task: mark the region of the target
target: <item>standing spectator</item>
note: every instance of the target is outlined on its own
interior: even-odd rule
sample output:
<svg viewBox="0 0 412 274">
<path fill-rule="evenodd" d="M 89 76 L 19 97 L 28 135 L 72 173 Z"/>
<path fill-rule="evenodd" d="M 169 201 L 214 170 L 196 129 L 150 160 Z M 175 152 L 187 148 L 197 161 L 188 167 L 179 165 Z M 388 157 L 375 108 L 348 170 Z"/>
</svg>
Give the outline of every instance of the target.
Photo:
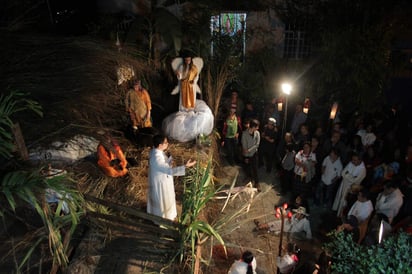
<svg viewBox="0 0 412 274">
<path fill-rule="evenodd" d="M 241 259 L 234 262 L 228 272 L 228 274 L 256 274 L 257 263 L 255 257 L 254 257 L 252 252 L 248 251 L 245 251 L 242 255 Z"/>
<path fill-rule="evenodd" d="M 281 163 L 281 160 L 284 158 L 286 150 L 286 146 L 288 145 L 292 145 L 294 150 L 296 151 L 294 138 L 293 137 L 292 133 L 288 132 L 286 132 L 282 139 L 279 142 L 276 149 L 276 158 L 277 164 Z"/>
<path fill-rule="evenodd" d="M 294 135 L 297 134 L 300 128 L 301 124 L 305 123 L 307 118 L 307 116 L 303 111 L 303 106 L 300 104 L 299 103 L 296 107 L 294 116 L 292 122 L 291 126 L 291 130 L 290 130 Z"/>
<path fill-rule="evenodd" d="M 276 121 L 280 121 L 280 115 L 278 110 L 277 109 L 277 100 L 276 98 L 272 98 L 270 102 L 267 104 L 265 106 L 263 114 L 262 121 L 266 121 L 270 118 L 274 118 Z"/>
<path fill-rule="evenodd" d="M 223 111 L 226 113 L 228 113 L 233 109 L 235 109 L 238 116 L 241 115 L 244 109 L 244 105 L 243 101 L 239 96 L 238 92 L 236 90 L 232 90 L 231 93 L 231 97 L 226 99 L 224 102 L 224 107 Z"/>
<path fill-rule="evenodd" d="M 335 148 L 339 151 L 341 160 L 344 166 L 347 162 L 347 149 L 345 145 L 341 139 L 341 133 L 338 131 L 333 131 L 330 139 L 325 140 L 322 150 L 323 155 L 328 155 L 331 149 Z"/>
<path fill-rule="evenodd" d="M 247 102 L 245 108 L 242 113 L 241 118 L 243 120 L 248 120 L 257 119 L 258 115 L 253 106 L 252 102 Z"/>
<path fill-rule="evenodd" d="M 280 181 L 281 181 L 281 191 L 284 195 L 285 194 L 290 191 L 291 191 L 293 183 L 294 174 L 295 160 L 296 152 L 295 152 L 293 144 L 287 144 L 286 147 L 286 152 L 281 162 L 281 165 L 282 169 Z"/>
<path fill-rule="evenodd" d="M 364 164 L 362 160 L 359 155 L 353 154 L 351 162 L 347 164 L 342 173 L 343 178 L 338 190 L 336 194 L 332 209 L 337 212 L 337 216 L 340 217 L 346 205 L 346 197 L 352 185 L 360 185 L 362 181 L 366 175 L 366 169 Z"/>
<path fill-rule="evenodd" d="M 310 209 L 308 200 L 301 195 L 302 194 L 299 194 L 295 196 L 290 202 L 289 208 L 292 210 L 294 209 L 298 209 L 299 207 L 303 207 L 306 209 L 306 213 L 310 214 Z"/>
<path fill-rule="evenodd" d="M 364 158 L 365 150 L 361 140 L 361 137 L 358 135 L 353 135 L 352 139 L 347 148 L 347 153 L 349 154 L 354 152 L 358 154 L 363 158 Z"/>
<path fill-rule="evenodd" d="M 398 213 L 403 203 L 403 195 L 399 189 L 396 182 L 391 180 L 384 185 L 384 189 L 378 196 L 376 200 L 376 206 L 375 204 L 376 213 L 381 213 L 388 217 L 389 223 L 391 224 L 394 218 Z"/>
<path fill-rule="evenodd" d="M 242 146 L 242 154 L 244 158 L 246 173 L 251 179 L 255 187 L 259 189 L 258 168 L 257 169 L 258 161 L 258 155 L 257 155 L 260 142 L 259 123 L 256 119 L 252 119 L 249 124 L 249 127 L 243 131 L 241 140 Z"/>
<path fill-rule="evenodd" d="M 148 177 L 149 183 L 147 207 L 147 213 L 171 220 L 175 219 L 177 215 L 175 196 L 175 192 L 173 176 L 181 176 L 185 175 L 185 169 L 195 165 L 197 161 L 189 159 L 184 166 L 173 167 L 172 157 L 167 157 L 165 152 L 168 147 L 168 141 L 166 137 L 162 135 L 157 135 L 153 137 L 153 148 L 150 152 L 149 167 L 149 172 Z"/>
<path fill-rule="evenodd" d="M 227 158 L 230 165 L 234 165 L 237 160 L 238 155 L 237 154 L 237 147 L 239 135 L 239 132 L 241 132 L 241 124 L 240 117 L 236 115 L 236 109 L 232 108 L 229 114 L 224 123 L 223 130 L 222 134 L 223 140 L 221 145 L 226 147 Z"/>
<path fill-rule="evenodd" d="M 313 196 L 314 198 L 316 194 L 317 184 L 320 180 L 322 172 L 322 168 L 321 170 L 322 164 L 322 159 L 324 159 L 324 156 L 323 156 L 321 147 L 319 145 L 319 139 L 315 136 L 314 135 L 311 139 L 311 147 L 312 145 L 311 151 L 314 155 L 315 154 L 317 161 L 315 164 L 315 175 L 311 182 L 314 182 L 315 183 L 313 187 Z"/>
<path fill-rule="evenodd" d="M 322 148 L 326 138 L 323 127 L 320 125 L 318 125 L 315 130 L 315 131 L 312 136 L 318 138 L 319 142 L 319 147 Z"/>
<path fill-rule="evenodd" d="M 278 132 L 276 125 L 276 120 L 273 118 L 269 118 L 267 124 L 265 125 L 261 135 L 261 143 L 259 151 L 259 166 L 266 165 L 266 173 L 270 173 L 274 165 L 274 156 L 276 145 L 276 139 Z"/>
<path fill-rule="evenodd" d="M 366 132 L 364 136 L 362 138 L 362 143 L 365 148 L 369 148 L 368 147 L 373 145 L 376 140 L 376 136 L 373 131 L 373 127 L 370 123 L 366 128 Z"/>
<path fill-rule="evenodd" d="M 151 117 L 151 111 L 152 107 L 151 104 L 151 100 L 148 91 L 144 88 L 143 88 L 141 84 L 141 80 L 137 80 L 133 85 L 133 89 L 130 89 L 127 94 L 125 100 L 125 106 L 126 110 L 129 114 L 131 119 L 133 130 L 137 130 L 139 128 L 150 127 L 152 126 Z"/>
<path fill-rule="evenodd" d="M 316 155 L 311 151 L 311 146 L 310 142 L 306 142 L 303 146 L 303 149 L 299 151 L 296 155 L 295 160 L 295 169 L 294 167 L 295 178 L 293 186 L 294 194 L 302 194 L 306 199 L 312 191 L 311 181 L 315 174 Z"/>
<path fill-rule="evenodd" d="M 331 208 L 332 206 L 334 196 L 333 196 L 338 182 L 341 177 L 343 167 L 340 159 L 338 151 L 336 149 L 332 149 L 328 156 L 323 159 L 322 166 L 322 171 L 321 180 L 318 186 L 316 198 L 316 202 L 322 204 L 324 207 Z"/>
<path fill-rule="evenodd" d="M 383 162 L 382 157 L 379 156 L 375 149 L 375 146 L 371 146 L 367 148 L 364 159 L 364 163 L 366 168 L 366 172 L 367 172 L 365 179 L 362 184 L 363 186 L 368 188 L 372 186 L 374 182 L 374 178 L 375 168 L 381 164 Z"/>
<path fill-rule="evenodd" d="M 299 131 L 295 136 L 295 141 L 297 148 L 297 150 L 301 150 L 303 148 L 303 144 L 306 142 L 310 142 L 311 141 L 311 137 L 308 126 L 307 124 L 301 124 Z"/>
</svg>

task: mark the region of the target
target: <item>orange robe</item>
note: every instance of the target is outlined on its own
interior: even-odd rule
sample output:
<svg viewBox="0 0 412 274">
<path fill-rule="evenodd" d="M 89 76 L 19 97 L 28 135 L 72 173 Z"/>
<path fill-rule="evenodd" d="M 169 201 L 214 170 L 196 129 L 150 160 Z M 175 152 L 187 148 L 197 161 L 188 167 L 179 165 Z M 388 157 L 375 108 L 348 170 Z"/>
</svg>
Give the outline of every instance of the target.
<svg viewBox="0 0 412 274">
<path fill-rule="evenodd" d="M 198 68 L 193 63 L 192 65 L 188 71 L 183 71 L 183 76 L 180 83 L 181 103 L 184 108 L 189 109 L 193 109 L 195 108 L 196 96 L 196 91 L 194 90 L 193 83 L 194 80 L 198 74 Z"/>
<path fill-rule="evenodd" d="M 151 100 L 148 92 L 145 88 L 139 91 L 132 89 L 127 92 L 125 102 L 126 110 L 129 111 L 132 122 L 134 126 L 141 128 L 146 127 L 152 127 L 151 119 L 145 119 L 146 115 L 152 110 Z"/>
<path fill-rule="evenodd" d="M 110 151 L 105 148 L 102 144 L 99 144 L 97 150 L 98 165 L 107 176 L 114 177 L 120 177 L 125 175 L 128 171 L 126 167 L 127 163 L 126 159 L 119 145 L 113 144 L 113 150 L 115 151 Z M 120 162 L 114 165 L 110 163 L 112 161 L 117 159 Z"/>
</svg>

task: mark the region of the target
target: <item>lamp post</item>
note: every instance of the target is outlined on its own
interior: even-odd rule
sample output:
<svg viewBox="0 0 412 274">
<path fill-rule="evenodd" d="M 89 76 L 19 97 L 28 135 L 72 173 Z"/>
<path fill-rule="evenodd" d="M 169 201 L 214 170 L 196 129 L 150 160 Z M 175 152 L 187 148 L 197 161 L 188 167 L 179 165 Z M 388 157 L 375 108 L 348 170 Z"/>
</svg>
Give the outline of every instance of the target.
<svg viewBox="0 0 412 274">
<path fill-rule="evenodd" d="M 283 119 L 282 132 L 282 136 L 284 135 L 286 128 L 287 119 L 288 111 L 288 97 L 291 93 L 292 87 L 289 83 L 284 83 L 281 85 L 282 93 L 285 94 L 285 110 Z"/>
<path fill-rule="evenodd" d="M 281 257 L 282 255 L 283 238 L 284 226 L 285 217 L 289 218 L 289 220 L 292 216 L 291 210 L 290 212 L 288 209 L 288 205 L 289 204 L 285 203 L 283 205 L 279 207 L 275 207 L 275 217 L 281 220 L 281 226 L 279 243 L 278 252 L 278 256 Z M 280 273 L 280 269 L 278 268 L 277 272 L 278 274 Z"/>
</svg>

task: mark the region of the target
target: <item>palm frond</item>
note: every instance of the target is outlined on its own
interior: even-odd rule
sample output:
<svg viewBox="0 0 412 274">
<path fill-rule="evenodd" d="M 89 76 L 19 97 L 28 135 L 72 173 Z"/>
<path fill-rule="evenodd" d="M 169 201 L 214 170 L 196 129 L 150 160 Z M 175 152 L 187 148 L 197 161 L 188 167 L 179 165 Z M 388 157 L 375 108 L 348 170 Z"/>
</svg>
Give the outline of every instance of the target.
<svg viewBox="0 0 412 274">
<path fill-rule="evenodd" d="M 53 257 L 53 263 L 59 266 L 66 266 L 68 262 L 67 250 L 69 245 L 63 241 L 62 231 L 65 231 L 65 237 L 70 237 L 77 225 L 83 212 L 82 206 L 83 202 L 83 198 L 73 186 L 73 182 L 68 175 L 57 176 L 49 179 L 43 176 L 38 169 L 33 171 L 16 171 L 10 172 L 4 175 L 1 181 L 0 190 L 0 198 L 4 197 L 10 207 L 13 211 L 20 206 L 30 207 L 39 215 L 43 222 L 45 230 L 45 233 L 38 236 L 19 263 L 19 267 L 22 268 L 32 255 L 36 247 L 41 243 L 48 239 L 50 251 Z M 54 213 L 50 206 L 46 201 L 45 197 L 47 188 L 61 194 L 61 198 L 58 203 L 57 209 Z M 69 211 L 68 215 L 62 214 L 63 203 L 67 204 Z M 6 207 L 0 207 L 0 212 L 3 216 Z"/>
<path fill-rule="evenodd" d="M 2 94 L 0 97 L 0 157 L 8 158 L 10 157 L 14 147 L 13 140 L 13 136 L 11 133 L 11 129 L 13 126 L 12 116 L 17 113 L 29 110 L 35 112 L 37 115 L 42 116 L 41 106 L 35 101 L 27 98 L 28 94 L 23 93 L 16 91 L 12 91 L 8 94 Z"/>
</svg>

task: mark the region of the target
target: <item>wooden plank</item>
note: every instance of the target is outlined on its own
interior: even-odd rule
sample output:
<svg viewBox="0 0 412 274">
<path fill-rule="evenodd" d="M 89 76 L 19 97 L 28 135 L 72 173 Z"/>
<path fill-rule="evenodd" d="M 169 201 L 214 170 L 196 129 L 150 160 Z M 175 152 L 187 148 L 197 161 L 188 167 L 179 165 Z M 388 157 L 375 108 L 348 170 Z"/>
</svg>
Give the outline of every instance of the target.
<svg viewBox="0 0 412 274">
<path fill-rule="evenodd" d="M 126 213 L 131 215 L 142 219 L 151 221 L 158 224 L 167 226 L 168 227 L 173 227 L 176 229 L 174 230 L 179 230 L 180 224 L 176 222 L 153 215 L 147 213 L 140 210 L 137 210 L 130 207 L 107 201 L 85 194 L 84 196 L 86 200 L 103 205 L 116 210 L 125 212 Z"/>
<path fill-rule="evenodd" d="M 168 229 L 160 228 L 159 226 L 155 225 L 143 224 L 143 223 L 124 218 L 117 216 L 110 215 L 98 213 L 96 212 L 88 212 L 86 216 L 90 218 L 98 218 L 106 220 L 112 222 L 116 222 L 121 225 L 126 226 L 133 227 L 128 229 L 135 231 L 143 231 L 141 230 L 153 232 L 163 235 L 172 237 L 176 240 L 179 236 L 179 235 L 178 231 L 172 229 Z"/>
<path fill-rule="evenodd" d="M 24 138 L 20 127 L 19 123 L 14 123 L 11 129 L 14 136 L 17 148 L 17 150 L 21 158 L 25 161 L 29 160 L 29 156 L 27 148 L 25 144 Z"/>
</svg>

